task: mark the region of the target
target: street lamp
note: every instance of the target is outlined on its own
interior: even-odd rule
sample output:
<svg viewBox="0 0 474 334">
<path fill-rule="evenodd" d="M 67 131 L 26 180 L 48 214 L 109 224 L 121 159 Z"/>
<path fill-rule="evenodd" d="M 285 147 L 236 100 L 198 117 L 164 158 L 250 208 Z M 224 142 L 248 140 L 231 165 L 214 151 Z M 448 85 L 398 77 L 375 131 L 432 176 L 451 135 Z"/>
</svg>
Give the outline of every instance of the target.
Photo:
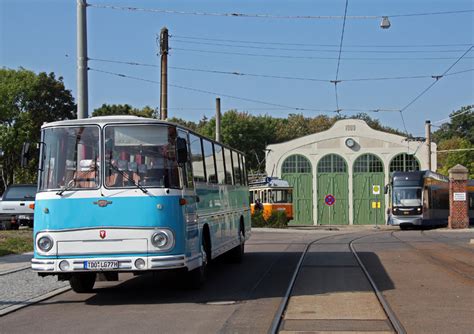
<svg viewBox="0 0 474 334">
<path fill-rule="evenodd" d="M 388 18 L 388 16 L 382 16 L 382 20 L 380 24 L 380 26 L 382 29 L 386 29 L 390 28 L 391 24 Z"/>
</svg>

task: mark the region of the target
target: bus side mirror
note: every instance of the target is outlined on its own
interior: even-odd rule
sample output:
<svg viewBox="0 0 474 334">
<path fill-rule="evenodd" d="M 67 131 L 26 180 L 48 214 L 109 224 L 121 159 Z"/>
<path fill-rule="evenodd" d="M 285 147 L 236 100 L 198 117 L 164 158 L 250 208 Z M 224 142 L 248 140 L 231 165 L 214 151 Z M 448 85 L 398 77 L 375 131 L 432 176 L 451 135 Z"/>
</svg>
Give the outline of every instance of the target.
<svg viewBox="0 0 474 334">
<path fill-rule="evenodd" d="M 21 152 L 20 163 L 22 168 L 25 168 L 28 164 L 30 157 L 30 143 L 23 143 L 22 151 Z"/>
<path fill-rule="evenodd" d="M 185 139 L 183 138 L 178 137 L 177 140 L 177 160 L 178 164 L 183 164 L 187 162 L 188 160 L 188 154 L 187 143 Z"/>
</svg>

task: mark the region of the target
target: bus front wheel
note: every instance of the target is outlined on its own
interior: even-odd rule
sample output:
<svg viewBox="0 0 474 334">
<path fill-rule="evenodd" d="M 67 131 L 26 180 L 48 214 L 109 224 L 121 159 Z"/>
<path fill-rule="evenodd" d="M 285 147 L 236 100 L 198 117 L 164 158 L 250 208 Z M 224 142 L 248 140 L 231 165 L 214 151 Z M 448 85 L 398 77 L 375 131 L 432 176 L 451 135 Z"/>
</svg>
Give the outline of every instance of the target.
<svg viewBox="0 0 474 334">
<path fill-rule="evenodd" d="M 210 248 L 210 244 L 207 235 L 204 235 L 202 239 L 201 254 L 202 252 L 202 265 L 199 267 L 187 273 L 187 276 L 190 288 L 195 289 L 199 289 L 203 285 L 206 280 L 207 276 L 208 266 L 211 256 Z"/>
<path fill-rule="evenodd" d="M 96 274 L 94 273 L 75 273 L 77 274 L 73 274 L 69 280 L 72 290 L 76 292 L 77 293 L 88 293 L 92 292 L 95 282 L 96 278 Z"/>
<path fill-rule="evenodd" d="M 245 237 L 243 223 L 240 224 L 239 233 L 239 245 L 231 250 L 229 252 L 228 257 L 231 262 L 236 263 L 241 263 L 243 260 L 245 249 Z"/>
</svg>

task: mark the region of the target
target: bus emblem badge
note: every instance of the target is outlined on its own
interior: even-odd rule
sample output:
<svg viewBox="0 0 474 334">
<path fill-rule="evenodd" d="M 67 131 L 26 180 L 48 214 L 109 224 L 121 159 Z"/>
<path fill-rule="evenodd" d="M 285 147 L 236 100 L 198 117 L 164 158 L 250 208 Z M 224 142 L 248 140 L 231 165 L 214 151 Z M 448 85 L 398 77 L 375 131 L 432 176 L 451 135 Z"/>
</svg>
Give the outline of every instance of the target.
<svg viewBox="0 0 474 334">
<path fill-rule="evenodd" d="M 112 204 L 112 201 L 102 200 L 97 201 L 93 202 L 93 204 L 98 205 L 100 207 L 105 207 L 110 204 Z"/>
<path fill-rule="evenodd" d="M 106 231 L 104 230 L 100 230 L 100 233 L 99 234 L 101 239 L 104 239 L 106 236 Z"/>
</svg>

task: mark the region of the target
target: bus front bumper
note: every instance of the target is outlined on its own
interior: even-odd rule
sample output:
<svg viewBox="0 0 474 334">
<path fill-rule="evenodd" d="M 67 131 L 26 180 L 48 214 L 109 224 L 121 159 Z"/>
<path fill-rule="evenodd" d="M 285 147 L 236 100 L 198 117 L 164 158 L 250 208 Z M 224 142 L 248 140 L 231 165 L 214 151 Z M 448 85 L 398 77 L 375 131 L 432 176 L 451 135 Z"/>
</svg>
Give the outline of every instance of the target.
<svg viewBox="0 0 474 334">
<path fill-rule="evenodd" d="M 32 258 L 31 265 L 32 270 L 41 273 L 62 274 L 76 272 L 103 272 L 107 271 L 128 272 L 133 272 L 153 270 L 164 270 L 184 268 L 191 270 L 202 265 L 202 259 L 201 254 L 192 258 L 188 258 L 184 255 L 169 255 L 165 256 L 153 256 L 107 257 L 93 258 L 95 257 L 79 258 L 54 259 L 46 258 Z"/>
<path fill-rule="evenodd" d="M 410 216 L 396 217 L 392 216 L 389 222 L 389 224 L 394 226 L 407 225 L 414 225 L 418 226 L 422 225 L 422 221 L 423 221 L 421 216 Z"/>
</svg>

